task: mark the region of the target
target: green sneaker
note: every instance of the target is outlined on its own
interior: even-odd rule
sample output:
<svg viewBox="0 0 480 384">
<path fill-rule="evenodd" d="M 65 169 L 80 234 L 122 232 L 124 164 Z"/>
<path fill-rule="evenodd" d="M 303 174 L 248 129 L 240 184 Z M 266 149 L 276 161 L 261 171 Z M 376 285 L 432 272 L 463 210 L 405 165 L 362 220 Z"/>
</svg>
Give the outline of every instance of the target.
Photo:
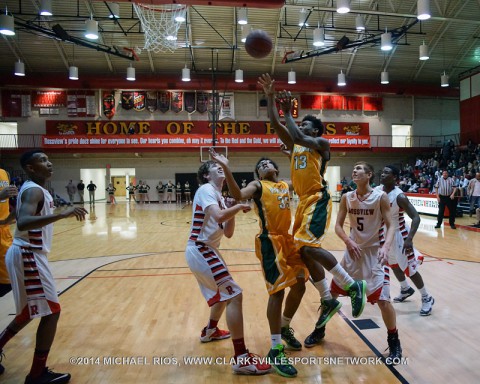
<svg viewBox="0 0 480 384">
<path fill-rule="evenodd" d="M 341 307 L 342 303 L 335 299 L 331 299 L 327 300 L 322 300 L 321 303 L 321 313 L 319 318 L 316 324 L 316 329 L 321 328 L 325 326 L 326 324 L 332 317 Z"/>
<path fill-rule="evenodd" d="M 267 356 L 271 365 L 279 375 L 290 378 L 297 376 L 297 371 L 294 366 L 288 363 L 288 360 L 284 352 L 284 347 L 281 343 L 272 348 L 269 352 Z"/>
<path fill-rule="evenodd" d="M 352 312 L 352 316 L 355 318 L 359 317 L 363 312 L 366 301 L 366 289 L 367 285 L 365 280 L 359 280 L 351 284 L 347 289 L 348 294 L 351 298 Z"/>
<path fill-rule="evenodd" d="M 281 330 L 281 337 L 283 341 L 285 341 L 287 349 L 292 350 L 301 350 L 302 348 L 302 344 L 295 338 L 294 334 L 294 330 L 290 327 L 282 327 Z"/>
</svg>

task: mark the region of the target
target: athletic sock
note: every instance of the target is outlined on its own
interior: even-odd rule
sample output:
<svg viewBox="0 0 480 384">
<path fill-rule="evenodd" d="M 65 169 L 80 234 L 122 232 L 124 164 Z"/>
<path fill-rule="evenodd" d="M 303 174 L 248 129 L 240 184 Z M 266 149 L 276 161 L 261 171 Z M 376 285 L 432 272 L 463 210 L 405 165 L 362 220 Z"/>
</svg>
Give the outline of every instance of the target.
<svg viewBox="0 0 480 384">
<path fill-rule="evenodd" d="M 281 344 L 282 344 L 281 338 L 281 334 L 272 334 L 271 337 L 271 348 L 274 348 L 276 345 Z"/>
<path fill-rule="evenodd" d="M 235 357 L 243 354 L 247 352 L 246 346 L 245 345 L 244 338 L 239 338 L 241 339 L 232 339 L 233 344 L 234 348 Z"/>
<path fill-rule="evenodd" d="M 313 284 L 318 291 L 319 291 L 321 299 L 324 300 L 328 300 L 332 299 L 332 297 L 329 286 L 328 282 L 329 281 L 325 278 L 321 280 L 316 282 L 313 282 Z"/>
<path fill-rule="evenodd" d="M 340 287 L 349 287 L 354 281 L 340 264 L 341 263 L 337 263 L 329 272 L 337 279 L 340 285 Z"/>
</svg>

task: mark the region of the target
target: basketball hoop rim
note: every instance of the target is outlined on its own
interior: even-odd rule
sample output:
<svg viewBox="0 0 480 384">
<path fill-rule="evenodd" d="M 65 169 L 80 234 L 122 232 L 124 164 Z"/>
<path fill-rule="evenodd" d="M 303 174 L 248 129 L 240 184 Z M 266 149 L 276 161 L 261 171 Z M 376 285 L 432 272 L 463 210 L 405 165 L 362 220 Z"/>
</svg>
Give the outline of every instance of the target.
<svg viewBox="0 0 480 384">
<path fill-rule="evenodd" d="M 146 9 L 150 11 L 165 13 L 173 12 L 177 12 L 182 10 L 187 9 L 188 6 L 186 5 L 182 5 L 182 6 L 175 9 L 168 9 L 152 8 L 152 6 L 150 6 L 143 4 L 135 3 L 136 6 Z M 169 7 L 174 4 L 164 4 L 162 5 L 157 5 L 157 7 Z"/>
</svg>

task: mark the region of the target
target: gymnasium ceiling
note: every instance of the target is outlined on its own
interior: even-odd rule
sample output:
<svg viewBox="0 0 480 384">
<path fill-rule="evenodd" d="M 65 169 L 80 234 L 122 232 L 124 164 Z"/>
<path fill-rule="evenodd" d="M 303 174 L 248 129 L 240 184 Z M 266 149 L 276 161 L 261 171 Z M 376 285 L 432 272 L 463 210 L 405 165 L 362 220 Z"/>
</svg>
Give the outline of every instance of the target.
<svg viewBox="0 0 480 384">
<path fill-rule="evenodd" d="M 83 0 L 53 0 L 53 16 L 38 16 L 41 0 L 0 0 L 0 8 L 4 14 L 6 6 L 15 19 L 16 36 L 0 36 L 0 87 L 118 88 L 143 89 L 221 89 L 225 88 L 255 90 L 257 76 L 268 71 L 282 84 L 286 85 L 287 73 L 292 70 L 296 72 L 297 84 L 292 88 L 307 91 L 338 91 L 337 76 L 341 69 L 346 74 L 347 86 L 340 88 L 342 92 L 379 92 L 402 94 L 423 94 L 437 95 L 458 92 L 459 78 L 480 64 L 480 0 L 430 0 L 431 18 L 421 22 L 417 21 L 417 0 L 351 0 L 351 13 L 343 14 L 336 13 L 336 0 L 303 0 L 210 1 L 221 6 L 210 5 L 204 0 L 188 0 L 187 20 L 181 26 L 177 35 L 177 48 L 173 52 L 157 53 L 144 49 L 145 36 L 131 1 L 119 0 L 120 19 L 110 20 L 110 2 Z M 243 2 L 248 5 L 248 24 L 254 29 L 263 29 L 273 38 L 273 52 L 264 59 L 253 59 L 247 54 L 241 41 L 241 26 L 236 23 L 238 8 Z M 91 16 L 98 21 L 100 33 L 97 43 L 101 50 L 87 47 L 93 43 L 84 37 L 85 22 Z M 402 32 L 392 50 L 387 53 L 382 52 L 378 41 L 386 28 L 390 31 Z M 312 33 L 318 25 L 325 27 L 326 46 L 314 51 Z M 359 13 L 364 17 L 367 31 L 363 34 L 356 33 L 354 20 Z M 26 77 L 12 76 L 14 64 L 18 59 L 25 63 Z M 351 43 L 360 42 L 360 46 L 336 50 L 337 43 L 345 35 Z M 419 61 L 419 47 L 424 41 L 429 46 L 430 60 Z M 136 82 L 125 81 L 126 70 L 130 63 L 136 68 Z M 68 80 L 68 68 L 73 65 L 78 66 L 80 81 Z M 181 69 L 186 65 L 191 69 L 191 83 L 181 82 Z M 245 82 L 241 84 L 233 82 L 235 69 L 243 69 Z M 308 57 L 284 63 L 286 51 Z M 448 89 L 440 87 L 440 76 L 444 72 L 450 76 L 450 85 Z M 298 27 L 298 21 L 302 9 L 308 16 L 308 27 Z M 389 71 L 390 85 L 380 85 L 381 70 Z M 64 41 L 53 31 L 59 27 L 73 41 Z M 123 48 L 135 49 L 139 60 L 130 60 L 130 51 Z M 144 3 L 155 4 L 167 1 L 145 0 Z"/>
</svg>

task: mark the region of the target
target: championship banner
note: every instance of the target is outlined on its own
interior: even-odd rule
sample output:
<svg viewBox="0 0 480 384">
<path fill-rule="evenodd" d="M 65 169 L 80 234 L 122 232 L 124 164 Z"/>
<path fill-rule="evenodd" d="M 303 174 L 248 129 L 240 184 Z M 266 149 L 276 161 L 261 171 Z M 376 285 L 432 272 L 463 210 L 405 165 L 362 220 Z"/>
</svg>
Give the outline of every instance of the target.
<svg viewBox="0 0 480 384">
<path fill-rule="evenodd" d="M 195 112 L 196 104 L 196 93 L 194 92 L 184 92 L 184 110 L 189 113 L 191 113 Z"/>
<path fill-rule="evenodd" d="M 134 110 L 137 111 L 141 111 L 145 110 L 146 104 L 146 93 L 144 92 L 134 92 L 133 94 L 134 106 Z"/>
<path fill-rule="evenodd" d="M 212 145 L 212 139 L 211 135 L 146 135 L 138 136 L 122 135 L 100 136 L 73 135 L 67 136 L 42 136 L 42 147 L 49 149 L 117 149 L 124 148 L 127 150 L 137 149 L 174 148 L 178 149 L 195 148 L 202 146 Z M 277 151 L 279 146 L 283 142 L 275 135 L 219 135 L 217 138 L 217 144 L 231 148 L 270 148 Z M 338 136 L 336 137 L 328 137 L 331 147 L 360 149 L 358 148 L 370 148 L 370 137 L 363 137 Z"/>
<path fill-rule="evenodd" d="M 164 113 L 170 110 L 171 102 L 171 92 L 167 91 L 159 91 L 158 94 L 158 102 L 159 106 L 158 107 L 161 112 Z"/>
<path fill-rule="evenodd" d="M 30 91 L 22 91 L 2 90 L 2 117 L 31 117 L 31 98 Z"/>
<path fill-rule="evenodd" d="M 230 119 L 235 120 L 234 99 L 233 93 L 224 93 L 220 98 L 220 107 L 219 120 L 228 119 Z"/>
<path fill-rule="evenodd" d="M 363 96 L 363 110 L 366 111 L 383 111 L 383 99 L 380 97 L 369 97 L 365 96 L 364 98 Z"/>
<path fill-rule="evenodd" d="M 157 92 L 155 91 L 148 91 L 146 95 L 146 106 L 148 111 L 152 113 L 156 111 L 157 109 L 158 98 L 157 97 Z"/>
<path fill-rule="evenodd" d="M 134 105 L 134 92 L 130 91 L 122 91 L 121 94 L 121 104 L 122 108 L 126 110 L 130 110 L 133 109 Z"/>
<path fill-rule="evenodd" d="M 52 108 L 67 107 L 67 95 L 66 91 L 33 91 L 32 96 L 32 106 L 40 108 Z"/>
<path fill-rule="evenodd" d="M 102 109 L 103 107 L 103 113 L 108 119 L 112 119 L 115 114 L 116 110 L 115 99 L 115 95 L 113 91 L 112 92 L 108 92 L 104 93 L 103 102 Z"/>
<path fill-rule="evenodd" d="M 95 98 L 95 94 L 94 91 L 67 91 L 67 115 L 70 117 L 80 117 L 95 116 L 95 106 L 94 102 Z M 93 109 L 92 106 L 92 99 L 93 101 Z"/>
<path fill-rule="evenodd" d="M 197 103 L 196 107 L 196 111 L 203 114 L 203 113 L 207 112 L 208 107 L 209 95 L 207 92 L 198 92 L 196 96 L 196 103 Z"/>
<path fill-rule="evenodd" d="M 179 91 L 172 91 L 171 94 L 171 110 L 176 113 L 182 112 L 183 108 L 183 92 Z"/>
</svg>

